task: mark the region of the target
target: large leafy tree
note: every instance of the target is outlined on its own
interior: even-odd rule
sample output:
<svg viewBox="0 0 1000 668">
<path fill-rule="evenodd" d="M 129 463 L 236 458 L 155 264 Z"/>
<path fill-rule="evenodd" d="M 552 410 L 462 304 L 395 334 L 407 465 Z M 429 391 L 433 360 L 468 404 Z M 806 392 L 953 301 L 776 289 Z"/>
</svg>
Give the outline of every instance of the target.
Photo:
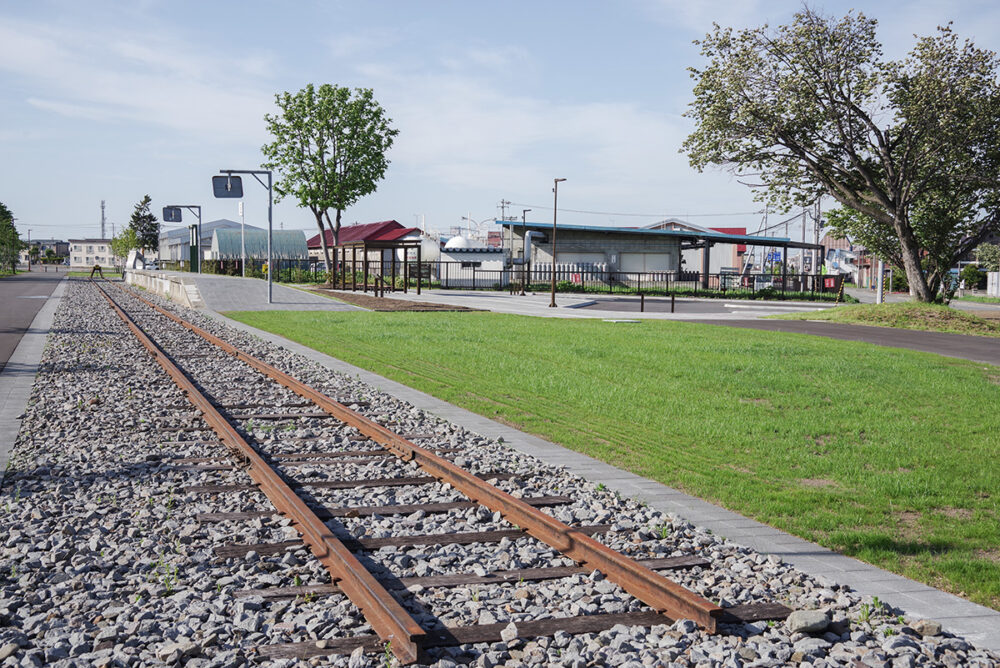
<svg viewBox="0 0 1000 668">
<path fill-rule="evenodd" d="M 805 7 L 789 25 L 735 31 L 717 26 L 700 44 L 709 64 L 701 69 L 692 69 L 695 99 L 687 113 L 696 123 L 696 129 L 683 144 L 693 166 L 700 170 L 711 164 L 727 167 L 757 191 L 758 198 L 783 206 L 804 204 L 829 195 L 848 211 L 832 222 L 904 269 L 913 295 L 921 301 L 934 301 L 950 267 L 1000 224 L 1000 88 L 997 83 L 998 61 L 996 54 L 959 40 L 949 26 L 939 28 L 935 36 L 920 38 L 908 56 L 898 61 L 885 61 L 876 34 L 876 21 L 856 12 L 836 21 Z"/>
<path fill-rule="evenodd" d="M 352 89 L 326 84 L 316 87 L 310 84 L 296 93 L 286 92 L 275 96 L 279 113 L 264 116 L 273 142 L 261 147 L 267 159 L 263 167 L 278 170 L 279 177 L 275 184 L 276 199 L 292 196 L 315 217 L 327 266 L 332 267 L 330 252 L 326 242 L 324 223 L 332 233 L 334 244 L 338 244 L 343 211 L 362 197 L 375 191 L 389 164 L 386 154 L 399 130 L 392 128 L 385 111 L 374 98 L 372 89 Z M 331 221 L 331 208 L 336 213 Z"/>
<path fill-rule="evenodd" d="M 14 216 L 6 205 L 0 202 L 0 271 L 15 272 L 20 252 L 24 246 L 14 225 Z"/>
<path fill-rule="evenodd" d="M 150 210 L 151 198 L 147 193 L 135 206 L 128 227 L 134 231 L 140 247 L 144 250 L 158 250 L 160 227 L 158 220 Z"/>
</svg>

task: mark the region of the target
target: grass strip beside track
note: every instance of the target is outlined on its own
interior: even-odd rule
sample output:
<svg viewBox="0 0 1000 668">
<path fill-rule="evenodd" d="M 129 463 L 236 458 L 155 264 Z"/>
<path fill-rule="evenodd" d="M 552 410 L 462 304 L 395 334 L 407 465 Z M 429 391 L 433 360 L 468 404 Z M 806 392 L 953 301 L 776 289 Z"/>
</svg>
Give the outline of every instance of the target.
<svg viewBox="0 0 1000 668">
<path fill-rule="evenodd" d="M 487 313 L 264 312 L 227 313 L 241 322 L 276 333 L 468 409 L 661 482 L 876 565 L 1000 609 L 1000 438 L 1000 368 L 917 352 L 801 335 L 652 320 L 636 324 L 615 324 L 589 319 L 547 319 Z"/>
<path fill-rule="evenodd" d="M 1000 337 L 1000 323 L 942 305 L 909 302 L 876 305 L 870 304 L 845 306 L 808 313 L 784 314 L 770 317 L 774 319 L 795 320 L 817 320 L 853 324 L 986 336 Z"/>
</svg>

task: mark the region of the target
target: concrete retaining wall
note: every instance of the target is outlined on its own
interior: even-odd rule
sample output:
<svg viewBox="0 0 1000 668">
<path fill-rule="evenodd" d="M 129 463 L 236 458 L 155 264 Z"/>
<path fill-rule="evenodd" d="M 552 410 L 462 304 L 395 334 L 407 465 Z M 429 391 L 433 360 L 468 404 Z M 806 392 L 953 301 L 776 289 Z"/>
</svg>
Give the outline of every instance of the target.
<svg viewBox="0 0 1000 668">
<path fill-rule="evenodd" d="M 150 292 L 170 299 L 190 308 L 204 308 L 205 306 L 193 277 L 155 271 L 133 270 L 127 270 L 125 276 L 126 283 L 140 287 Z"/>
</svg>

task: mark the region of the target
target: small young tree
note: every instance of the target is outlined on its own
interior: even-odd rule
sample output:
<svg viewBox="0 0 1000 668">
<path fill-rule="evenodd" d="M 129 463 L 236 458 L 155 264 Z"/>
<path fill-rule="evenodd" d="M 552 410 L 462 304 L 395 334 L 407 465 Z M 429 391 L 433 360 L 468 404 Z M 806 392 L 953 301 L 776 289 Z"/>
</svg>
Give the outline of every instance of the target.
<svg viewBox="0 0 1000 668">
<path fill-rule="evenodd" d="M 977 261 L 982 269 L 988 272 L 1000 272 L 1000 245 L 988 243 L 984 243 L 976 248 L 976 255 Z"/>
<path fill-rule="evenodd" d="M 979 288 L 981 284 L 984 284 L 987 278 L 986 272 L 982 271 L 976 264 L 969 264 L 964 267 L 960 273 L 960 278 L 964 283 L 965 289 L 971 290 Z"/>
<path fill-rule="evenodd" d="M 147 194 L 135 206 L 129 222 L 129 228 L 133 230 L 138 241 L 138 247 L 144 250 L 158 250 L 160 226 L 157 217 L 150 211 L 151 197 Z"/>
<path fill-rule="evenodd" d="M 375 191 L 389 164 L 386 155 L 399 131 L 390 127 L 391 120 L 373 96 L 372 89 L 353 89 L 324 83 L 317 89 L 311 83 L 296 93 L 284 93 L 275 96 L 280 113 L 266 115 L 267 128 L 275 141 L 263 146 L 262 150 L 267 159 L 264 168 L 277 170 L 279 176 L 274 186 L 278 201 L 291 194 L 301 206 L 308 208 L 314 215 L 328 269 L 328 280 L 332 280 L 333 265 L 325 234 L 324 222 L 331 231 L 334 245 L 338 245 L 343 211 L 362 197 Z M 331 222 L 330 209 L 336 212 Z"/>
<path fill-rule="evenodd" d="M 123 261 L 131 251 L 141 247 L 139 238 L 134 228 L 130 226 L 124 229 L 116 236 L 112 240 L 111 246 L 113 255 L 117 258 Z"/>
<path fill-rule="evenodd" d="M 0 271 L 15 272 L 21 251 L 24 245 L 20 238 L 14 225 L 14 218 L 12 212 L 0 201 Z"/>
</svg>

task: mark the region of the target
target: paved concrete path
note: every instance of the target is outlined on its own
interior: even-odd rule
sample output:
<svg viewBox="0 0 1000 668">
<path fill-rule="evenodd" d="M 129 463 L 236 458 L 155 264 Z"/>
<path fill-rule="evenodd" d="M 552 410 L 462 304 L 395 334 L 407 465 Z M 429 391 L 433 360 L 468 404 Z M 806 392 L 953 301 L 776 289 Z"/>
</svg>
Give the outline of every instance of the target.
<svg viewBox="0 0 1000 668">
<path fill-rule="evenodd" d="M 66 288 L 65 276 L 59 276 L 57 280 L 45 283 L 49 293 L 44 299 L 20 300 L 35 303 L 34 312 L 29 325 L 22 330 L 17 344 L 0 373 L 0 485 L 21 424 L 21 416 L 25 411 L 41 357 L 58 305 Z"/>
<path fill-rule="evenodd" d="M 65 272 L 61 274 L 54 271 L 32 271 L 0 279 L 0 370 L 2 370 L 34 318 L 62 279 L 66 277 Z"/>
<path fill-rule="evenodd" d="M 883 346 L 903 348 L 991 364 L 1000 366 L 1000 338 L 935 332 L 812 321 L 782 320 L 718 320 L 705 318 L 697 321 L 706 324 L 805 334 L 845 340 L 866 342 Z"/>
<path fill-rule="evenodd" d="M 338 311 L 348 311 L 363 310 L 358 307 L 295 288 L 276 283 L 272 283 L 272 304 L 266 302 L 267 288 L 266 281 L 259 279 L 184 273 L 179 273 L 178 276 L 194 280 L 201 297 L 208 309 L 215 311 L 311 310 Z M 165 277 L 171 272 L 162 272 Z"/>
<path fill-rule="evenodd" d="M 979 647 L 1000 651 L 1000 612 L 993 610 L 845 556 L 663 485 L 630 473 L 455 406 L 424 393 L 336 359 L 279 336 L 229 319 L 213 314 L 235 328 L 249 332 L 314 361 L 331 370 L 350 375 L 410 404 L 487 437 L 501 438 L 512 447 L 549 463 L 565 466 L 569 471 L 591 480 L 599 480 L 611 489 L 646 502 L 656 509 L 679 516 L 737 543 L 745 545 L 766 554 L 775 554 L 809 575 L 826 577 L 852 587 L 863 595 L 875 596 L 905 611 L 909 617 L 937 619 L 947 630 L 964 637 Z"/>
<path fill-rule="evenodd" d="M 551 294 L 534 293 L 523 296 L 503 292 L 448 290 L 423 290 L 420 296 L 412 290 L 407 293 L 391 293 L 386 296 L 397 299 L 452 305 L 503 313 L 563 318 L 620 319 L 660 319 L 683 320 L 705 318 L 708 312 L 713 318 L 730 319 L 744 319 L 773 314 L 817 310 L 826 306 L 814 303 L 792 302 L 774 302 L 684 298 L 675 300 L 676 312 L 670 313 L 670 298 L 646 298 L 646 312 L 639 312 L 640 297 L 616 297 L 608 295 L 595 296 L 556 294 L 556 308 L 550 308 Z"/>
</svg>

